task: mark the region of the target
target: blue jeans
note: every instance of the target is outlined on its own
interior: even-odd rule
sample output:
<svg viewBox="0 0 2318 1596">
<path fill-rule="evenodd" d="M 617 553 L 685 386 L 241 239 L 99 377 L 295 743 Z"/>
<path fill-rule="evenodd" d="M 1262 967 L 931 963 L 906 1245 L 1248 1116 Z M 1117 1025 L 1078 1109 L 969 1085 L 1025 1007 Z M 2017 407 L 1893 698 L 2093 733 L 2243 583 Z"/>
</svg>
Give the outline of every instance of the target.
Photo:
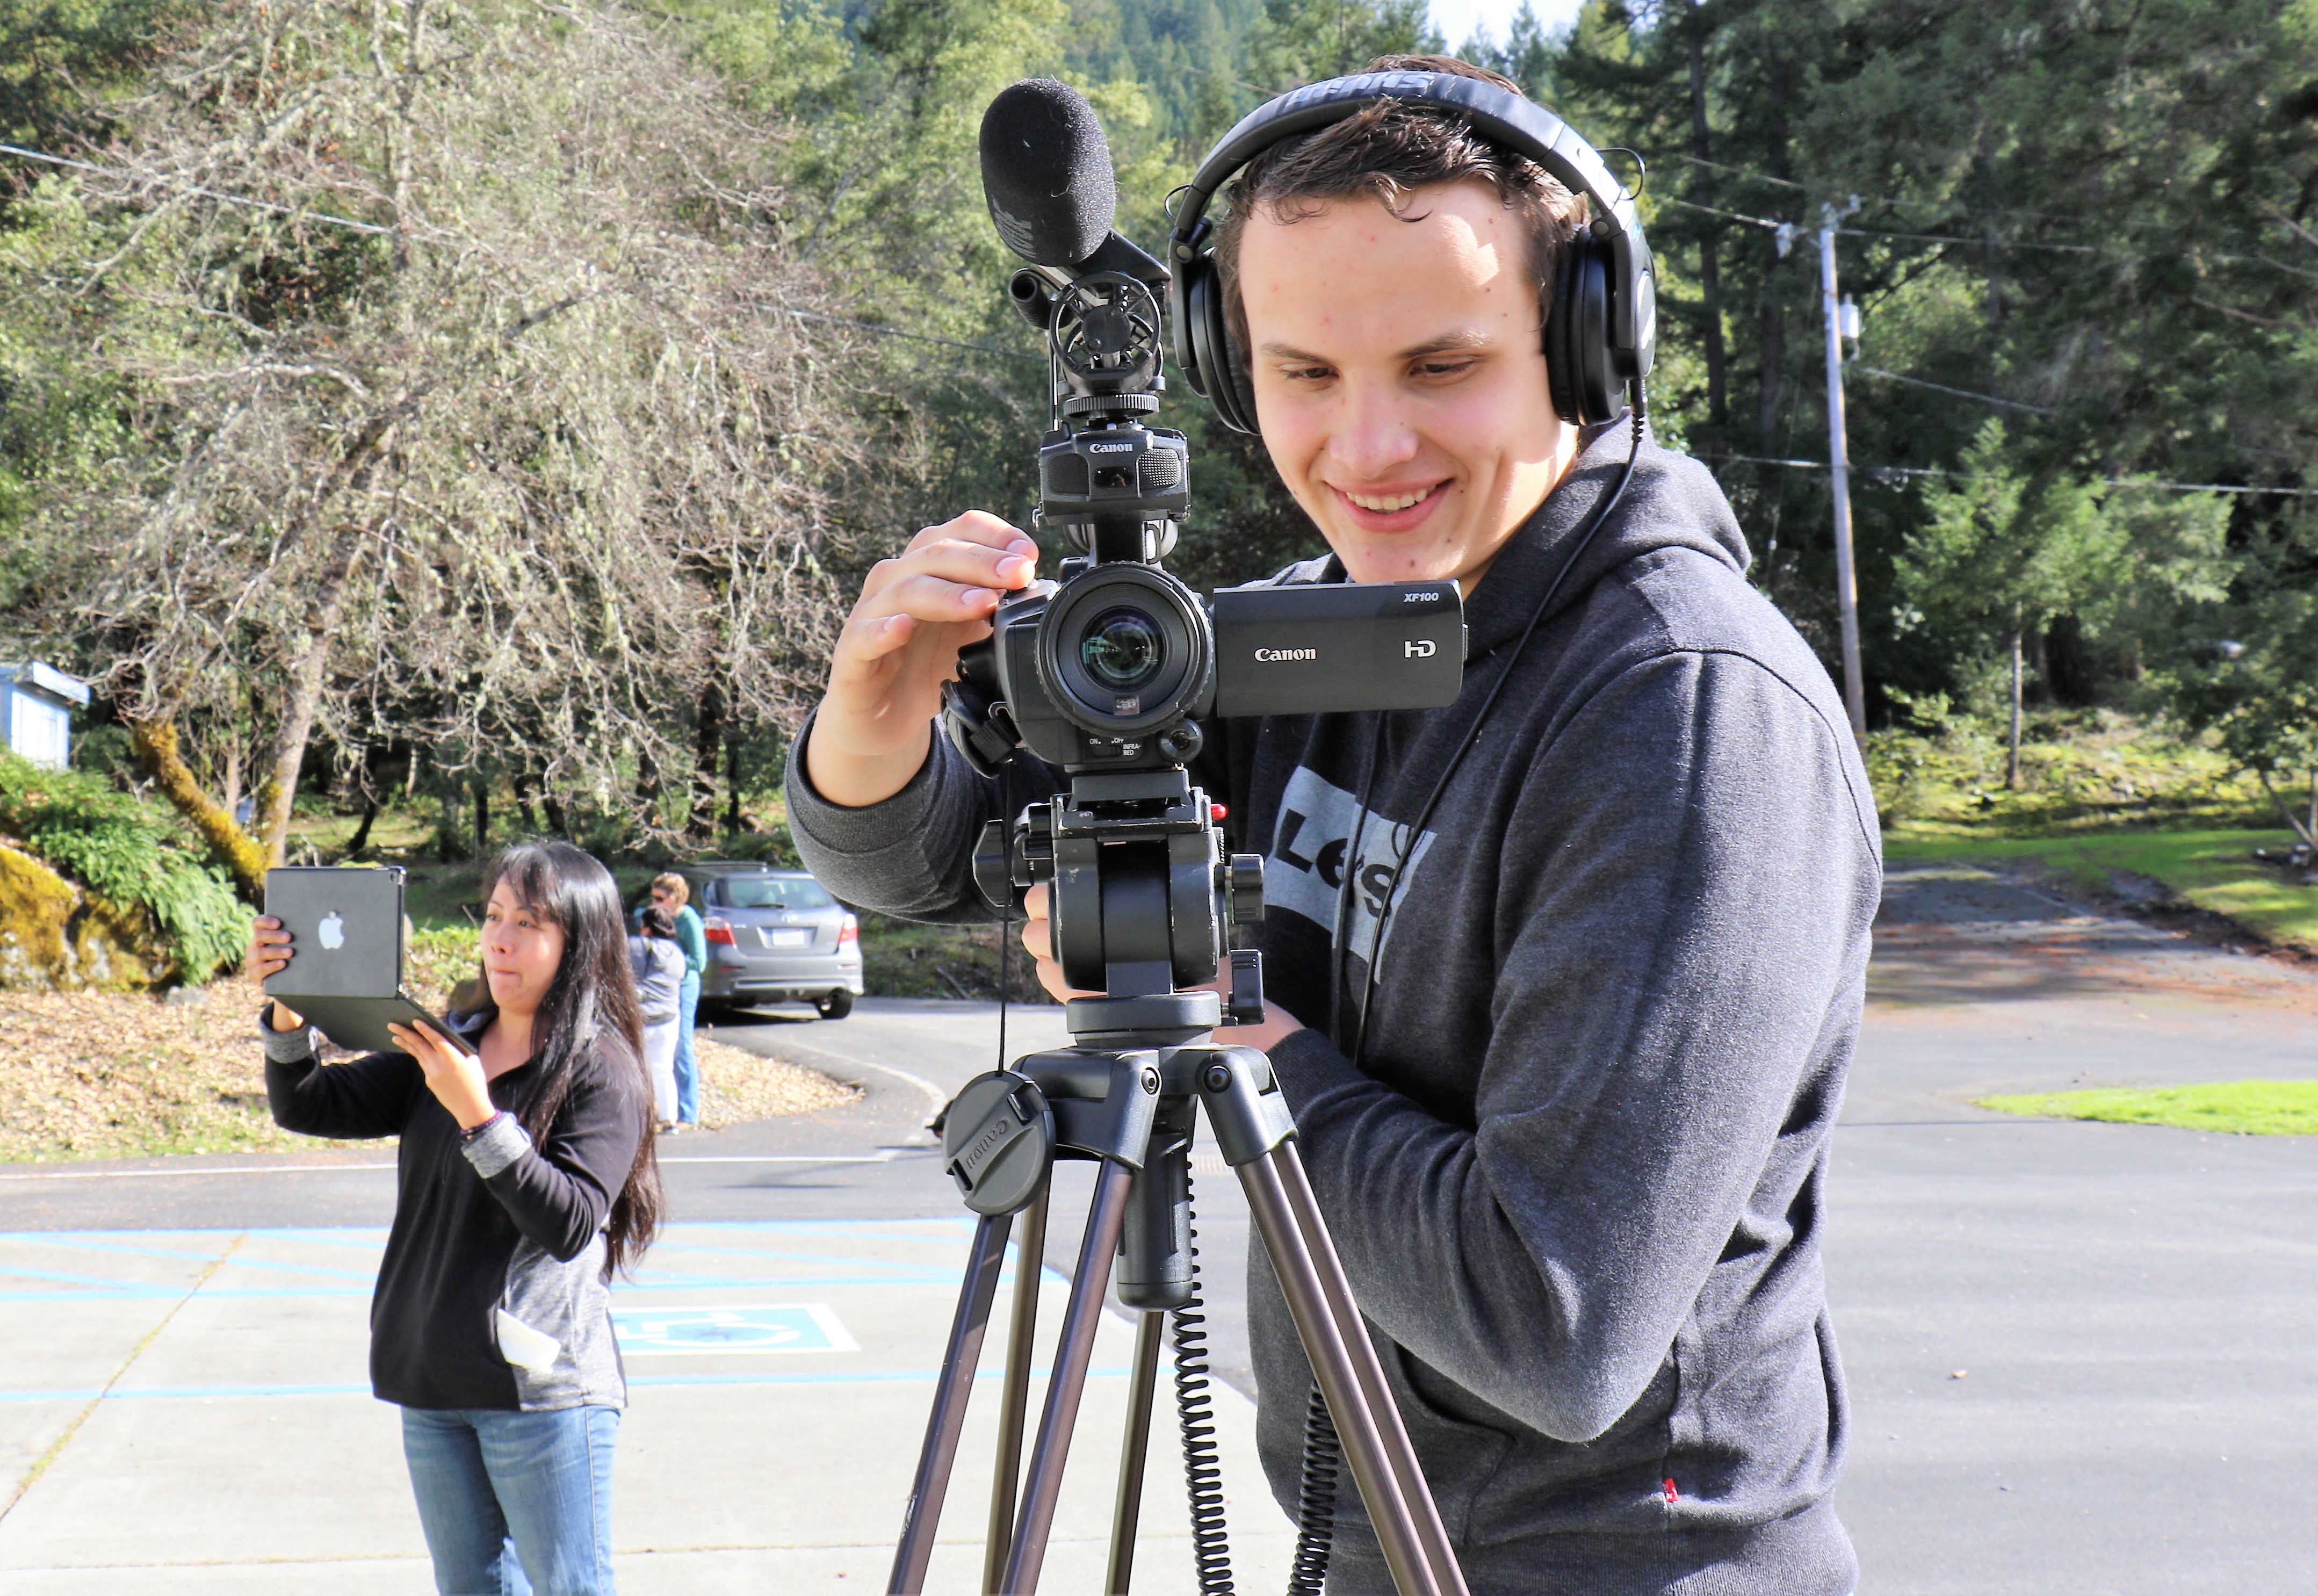
<svg viewBox="0 0 2318 1596">
<path fill-rule="evenodd" d="M 698 1069 L 695 1048 L 694 1031 L 702 987 L 702 975 L 687 971 L 680 986 L 675 1071 L 678 1123 L 696 1125 L 699 1120 Z"/>
<path fill-rule="evenodd" d="M 440 1596 L 613 1596 L 609 1489 L 620 1412 L 606 1406 L 588 1406 L 546 1412 L 402 1410 L 405 1454 Z"/>
</svg>

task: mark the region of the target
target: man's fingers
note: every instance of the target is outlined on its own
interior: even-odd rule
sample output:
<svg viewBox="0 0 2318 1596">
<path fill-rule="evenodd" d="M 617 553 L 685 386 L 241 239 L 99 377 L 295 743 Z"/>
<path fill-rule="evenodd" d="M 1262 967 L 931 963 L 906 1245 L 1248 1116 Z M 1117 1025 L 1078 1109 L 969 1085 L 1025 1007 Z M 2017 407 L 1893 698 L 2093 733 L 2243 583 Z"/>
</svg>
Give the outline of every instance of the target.
<svg viewBox="0 0 2318 1596">
<path fill-rule="evenodd" d="M 1000 517 L 984 511 L 969 511 L 949 521 L 921 529 L 909 546 L 911 551 L 945 541 L 968 542 L 1003 551 L 1016 544 L 1029 545 L 1025 551 L 1035 551 L 1036 545 L 1023 532 Z"/>
<path fill-rule="evenodd" d="M 1027 953 L 1035 959 L 1043 963 L 1053 959 L 1050 931 L 1051 921 L 1043 917 L 1027 919 L 1020 933 L 1020 941 Z"/>
<path fill-rule="evenodd" d="M 1049 918 L 1050 888 L 1048 883 L 1039 882 L 1028 889 L 1024 900 L 1025 913 L 1031 919 L 1043 920 Z"/>
</svg>

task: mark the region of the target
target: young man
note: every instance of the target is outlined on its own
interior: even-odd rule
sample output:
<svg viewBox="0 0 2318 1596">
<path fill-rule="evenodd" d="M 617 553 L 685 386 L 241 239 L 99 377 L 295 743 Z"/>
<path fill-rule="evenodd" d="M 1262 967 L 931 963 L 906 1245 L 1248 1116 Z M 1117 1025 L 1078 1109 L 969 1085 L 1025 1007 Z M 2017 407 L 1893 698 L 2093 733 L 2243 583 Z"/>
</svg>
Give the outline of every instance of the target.
<svg viewBox="0 0 2318 1596">
<path fill-rule="evenodd" d="M 1280 581 L 1456 578 L 1466 593 L 1469 648 L 1463 696 L 1449 709 L 1216 724 L 1194 777 L 1228 805 L 1233 846 L 1266 853 L 1266 1022 L 1217 1034 L 1266 1049 L 1298 1118 L 1304 1159 L 1473 1592 L 1846 1596 L 1856 1566 L 1828 1501 L 1845 1445 L 1843 1392 L 1819 1272 L 1826 1153 L 1858 1019 L 1880 865 L 1874 808 L 1837 696 L 1795 631 L 1745 582 L 1746 545 L 1711 475 L 1652 444 L 1525 649 L 1517 641 L 1631 446 L 1622 423 L 1582 435 L 1556 417 L 1541 348 L 1541 296 L 1576 208 L 1543 174 L 1476 139 L 1454 114 L 1389 103 L 1266 151 L 1238 179 L 1220 248 L 1267 450 L 1333 551 Z M 813 872 L 848 899 L 926 919 L 979 917 L 967 870 L 976 825 L 1061 785 L 1058 774 L 1020 757 L 997 784 L 978 779 L 932 728 L 939 686 L 1005 590 L 1030 580 L 1036 549 L 996 517 L 974 513 L 922 533 L 866 582 L 789 785 L 792 826 Z M 1248 1282 L 1262 1449 L 1276 1493 L 1292 1506 L 1308 1372 L 1274 1279 L 1258 1252 Z M 1392 1588 L 1353 1492 L 1345 1488 L 1330 1592 Z M 1421 836 L 1406 832 L 1500 675 L 1505 688 Z M 1411 862 L 1375 950 L 1380 900 L 1405 845 Z M 1366 1040 L 1357 1066 L 1343 1051 L 1364 1004 Z M 1465 72 L 1429 58 L 1375 66 Z"/>
</svg>

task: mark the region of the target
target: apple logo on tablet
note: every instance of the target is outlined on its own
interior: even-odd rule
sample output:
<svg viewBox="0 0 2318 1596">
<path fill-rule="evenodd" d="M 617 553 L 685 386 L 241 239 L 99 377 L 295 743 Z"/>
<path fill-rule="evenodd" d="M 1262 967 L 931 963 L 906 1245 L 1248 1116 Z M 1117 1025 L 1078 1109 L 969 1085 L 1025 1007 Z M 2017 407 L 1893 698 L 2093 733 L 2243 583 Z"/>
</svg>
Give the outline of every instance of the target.
<svg viewBox="0 0 2318 1596">
<path fill-rule="evenodd" d="M 333 910 L 319 922 L 318 928 L 320 943 L 325 950 L 336 951 L 343 947 L 345 943 L 343 917 Z"/>
</svg>

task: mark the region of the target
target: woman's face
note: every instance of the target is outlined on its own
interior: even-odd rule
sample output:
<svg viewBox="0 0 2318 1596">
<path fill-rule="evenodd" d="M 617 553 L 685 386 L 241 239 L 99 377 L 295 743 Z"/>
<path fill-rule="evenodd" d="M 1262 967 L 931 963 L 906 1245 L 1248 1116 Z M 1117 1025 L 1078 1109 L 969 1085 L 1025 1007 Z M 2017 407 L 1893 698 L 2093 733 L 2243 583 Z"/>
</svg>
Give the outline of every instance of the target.
<svg viewBox="0 0 2318 1596">
<path fill-rule="evenodd" d="M 496 885 L 486 907 L 481 941 L 485 971 L 494 1002 L 503 1013 L 519 1016 L 535 1013 L 562 964 L 567 940 L 565 929 L 520 901 L 513 884 L 503 880 Z"/>
</svg>

